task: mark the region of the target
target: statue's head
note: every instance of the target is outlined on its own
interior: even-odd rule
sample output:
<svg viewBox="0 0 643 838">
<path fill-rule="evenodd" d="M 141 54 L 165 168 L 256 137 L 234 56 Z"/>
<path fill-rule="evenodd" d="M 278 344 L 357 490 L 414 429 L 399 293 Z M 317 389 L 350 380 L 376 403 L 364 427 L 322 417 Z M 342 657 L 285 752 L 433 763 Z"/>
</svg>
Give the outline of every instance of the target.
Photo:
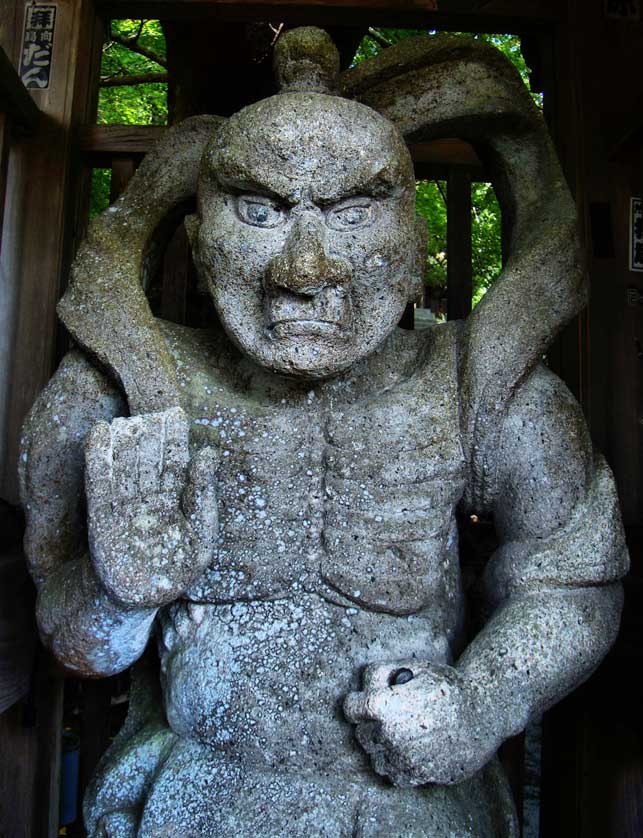
<svg viewBox="0 0 643 838">
<path fill-rule="evenodd" d="M 329 376 L 346 369 L 373 351 L 395 327 L 417 284 L 418 236 L 415 215 L 415 184 L 411 160 L 402 136 L 392 124 L 367 106 L 321 91 L 331 89 L 337 51 L 320 30 L 297 30 L 296 39 L 286 36 L 276 61 L 283 93 L 247 107 L 229 119 L 205 149 L 198 186 L 198 230 L 194 238 L 196 262 L 209 287 L 216 309 L 230 338 L 257 363 L 276 371 L 313 379 Z"/>
<path fill-rule="evenodd" d="M 460 136 L 483 150 L 498 188 L 509 234 L 509 256 L 503 278 L 485 296 L 468 323 L 469 361 L 486 373 L 468 378 L 466 401 L 472 407 L 480 398 L 499 411 L 525 371 L 537 363 L 554 335 L 583 304 L 583 275 L 574 206 L 541 117 L 513 66 L 485 42 L 442 35 L 407 39 L 340 75 L 341 88 L 362 103 L 332 95 L 338 68 L 338 53 L 324 32 L 305 28 L 287 34 L 278 44 L 276 63 L 282 94 L 248 107 L 227 121 L 215 116 L 197 116 L 171 128 L 145 159 L 119 201 L 95 220 L 73 263 L 72 279 L 59 306 L 60 316 L 76 343 L 121 384 L 133 413 L 159 410 L 182 401 L 175 361 L 144 292 L 154 274 L 167 226 L 198 192 L 199 218 L 191 225 L 196 259 L 228 334 L 246 354 L 267 368 L 308 379 L 334 375 L 373 352 L 395 326 L 420 277 L 426 236 L 415 221 L 412 164 L 400 134 L 383 113 L 414 141 Z M 490 369 L 498 371 L 488 387 Z"/>
</svg>

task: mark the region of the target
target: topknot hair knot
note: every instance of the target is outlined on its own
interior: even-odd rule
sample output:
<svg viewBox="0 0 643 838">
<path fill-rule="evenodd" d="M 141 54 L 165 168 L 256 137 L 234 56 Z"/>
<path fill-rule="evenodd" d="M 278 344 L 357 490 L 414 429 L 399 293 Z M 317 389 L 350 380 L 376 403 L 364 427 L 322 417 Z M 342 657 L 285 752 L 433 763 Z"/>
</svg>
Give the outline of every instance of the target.
<svg viewBox="0 0 643 838">
<path fill-rule="evenodd" d="M 323 30 L 313 27 L 300 27 L 287 32 L 278 40 L 275 47 L 273 63 L 276 78 L 281 92 L 316 92 L 332 94 L 336 91 L 340 62 L 338 50 L 328 34 Z"/>
</svg>

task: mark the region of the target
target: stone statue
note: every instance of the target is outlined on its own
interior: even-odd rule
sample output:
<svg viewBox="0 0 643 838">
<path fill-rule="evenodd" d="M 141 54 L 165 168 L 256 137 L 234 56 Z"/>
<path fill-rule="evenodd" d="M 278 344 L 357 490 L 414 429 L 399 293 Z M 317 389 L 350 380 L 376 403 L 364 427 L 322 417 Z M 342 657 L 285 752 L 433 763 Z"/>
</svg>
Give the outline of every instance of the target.
<svg viewBox="0 0 643 838">
<path fill-rule="evenodd" d="M 563 384 L 539 362 L 550 339 L 584 302 L 573 206 L 541 119 L 513 69 L 487 44 L 444 37 L 412 39 L 339 76 L 337 52 L 323 31 L 305 28 L 282 37 L 275 61 L 282 92 L 228 118 L 198 117 L 173 128 L 139 170 L 127 191 L 93 226 L 75 262 L 72 281 L 58 311 L 76 343 L 38 401 L 26 425 L 21 466 L 29 562 L 39 589 L 38 616 L 42 636 L 70 672 L 92 677 L 118 673 L 138 660 L 154 634 L 160 659 L 160 680 L 148 663 L 135 668 L 130 714 L 121 734 L 102 761 L 84 809 L 92 836 L 516 836 L 515 811 L 495 754 L 501 743 L 591 675 L 617 633 L 627 558 L 611 471 L 592 447 L 579 407 Z M 425 235 L 415 216 L 413 170 L 405 141 L 457 135 L 475 142 L 491 168 L 511 233 L 511 250 L 503 276 L 465 323 L 448 323 L 416 334 L 395 328 L 420 279 Z M 199 275 L 206 284 L 226 333 L 186 328 L 153 319 L 143 293 L 167 225 L 196 193 L 197 213 L 187 219 Z M 499 545 L 477 585 L 487 622 L 474 632 L 460 576 L 456 513 L 493 514 Z"/>
</svg>

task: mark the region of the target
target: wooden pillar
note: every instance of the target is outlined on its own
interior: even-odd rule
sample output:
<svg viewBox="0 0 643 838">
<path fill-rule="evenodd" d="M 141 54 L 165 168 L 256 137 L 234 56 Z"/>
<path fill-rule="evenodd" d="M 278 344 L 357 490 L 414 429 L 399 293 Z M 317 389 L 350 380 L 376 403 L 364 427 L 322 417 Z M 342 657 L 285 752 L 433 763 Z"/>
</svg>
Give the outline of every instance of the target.
<svg viewBox="0 0 643 838">
<path fill-rule="evenodd" d="M 558 25 L 545 37 L 544 48 L 545 74 L 544 107 L 545 116 L 557 150 L 568 185 L 575 198 L 578 210 L 581 241 L 585 247 L 589 240 L 586 205 L 586 158 L 584 125 L 585 107 L 583 92 L 583 76 L 580 57 L 588 19 L 597 13 L 596 9 L 588 10 L 580 0 L 568 0 L 568 13 L 566 22 Z M 587 420 L 591 427 L 590 322 L 589 310 L 585 309 L 564 329 L 548 352 L 549 366 L 562 378 L 581 404 Z"/>
<path fill-rule="evenodd" d="M 7 442 L 3 452 L 0 493 L 3 498 L 13 503 L 17 502 L 17 458 L 20 428 L 33 401 L 50 377 L 55 365 L 57 324 L 55 306 L 64 284 L 72 249 L 75 222 L 74 213 L 79 194 L 78 183 L 79 164 L 74 145 L 74 128 L 94 117 L 95 83 L 102 33 L 94 12 L 92 0 L 58 0 L 54 35 L 50 88 L 29 91 L 41 112 L 41 119 L 34 136 L 12 146 L 9 162 L 2 271 L 12 289 L 10 320 L 14 330 L 6 361 L 9 380 L 5 410 L 0 427 Z M 11 51 L 15 66 L 20 55 L 24 0 L 14 0 L 15 35 Z"/>
<path fill-rule="evenodd" d="M 2 324 L 0 392 L 0 438 L 5 442 L 0 451 L 0 497 L 11 503 L 17 503 L 17 458 L 21 425 L 36 396 L 49 379 L 58 360 L 56 304 L 62 290 L 77 234 L 78 208 L 87 195 L 80 181 L 81 165 L 75 150 L 75 131 L 78 125 L 94 119 L 102 31 L 91 0 L 56 0 L 56 17 L 49 88 L 29 91 L 41 114 L 33 134 L 25 138 L 13 132 L 6 170 L 6 193 L 0 271 L 2 275 Z M 58 819 L 63 697 L 63 679 L 51 656 L 41 648 L 35 661 L 29 695 L 0 716 L 0 771 L 3 803 L 0 807 L 0 835 L 21 835 L 46 838 L 58 835 Z M 0 7 L 0 41 L 15 68 L 20 66 L 25 0 L 2 0 Z"/>
<path fill-rule="evenodd" d="M 447 320 L 463 319 L 470 313 L 472 302 L 472 232 L 471 177 L 469 173 L 451 167 L 447 184 Z"/>
<path fill-rule="evenodd" d="M 2 247 L 2 235 L 5 200 L 10 138 L 10 126 L 8 114 L 0 113 L 0 254 Z"/>
<path fill-rule="evenodd" d="M 546 714 L 544 727 L 542 835 L 547 838 L 633 838 L 642 834 L 641 799 L 643 779 L 642 729 L 640 719 L 641 693 L 634 675 L 641 667 L 641 614 L 643 610 L 643 574 L 641 434 L 642 363 L 637 354 L 636 339 L 643 339 L 641 309 L 628 305 L 627 288 L 642 289 L 643 275 L 628 271 L 629 198 L 641 189 L 639 150 L 622 145 L 621 140 L 640 124 L 638 103 L 643 102 L 643 84 L 639 68 L 643 36 L 640 25 L 604 17 L 604 4 L 569 0 L 569 24 L 559 29 L 553 63 L 556 99 L 545 91 L 545 104 L 566 175 L 576 196 L 590 280 L 590 303 L 577 324 L 562 335 L 556 369 L 581 399 L 595 441 L 613 469 L 619 493 L 633 566 L 625 584 L 625 607 L 619 641 L 597 673 L 581 689 Z"/>
</svg>

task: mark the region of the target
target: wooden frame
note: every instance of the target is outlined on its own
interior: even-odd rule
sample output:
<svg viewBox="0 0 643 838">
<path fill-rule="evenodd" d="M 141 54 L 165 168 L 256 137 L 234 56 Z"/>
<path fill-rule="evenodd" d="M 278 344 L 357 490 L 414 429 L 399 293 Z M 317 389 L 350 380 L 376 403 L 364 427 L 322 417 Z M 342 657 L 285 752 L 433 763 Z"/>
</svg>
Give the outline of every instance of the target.
<svg viewBox="0 0 643 838">
<path fill-rule="evenodd" d="M 269 14 L 271 19 L 293 23 L 310 23 L 346 26 L 364 22 L 407 27 L 438 28 L 485 32 L 508 32 L 542 28 L 565 21 L 566 6 L 553 0 L 523 0 L 520 4 L 506 0 L 473 0 L 469 2 L 459 0 L 391 0 L 282 0 L 275 2 L 268 0 L 98 0 L 98 12 L 108 18 L 138 17 L 167 19 L 217 17 L 222 20 L 262 20 Z"/>
</svg>

